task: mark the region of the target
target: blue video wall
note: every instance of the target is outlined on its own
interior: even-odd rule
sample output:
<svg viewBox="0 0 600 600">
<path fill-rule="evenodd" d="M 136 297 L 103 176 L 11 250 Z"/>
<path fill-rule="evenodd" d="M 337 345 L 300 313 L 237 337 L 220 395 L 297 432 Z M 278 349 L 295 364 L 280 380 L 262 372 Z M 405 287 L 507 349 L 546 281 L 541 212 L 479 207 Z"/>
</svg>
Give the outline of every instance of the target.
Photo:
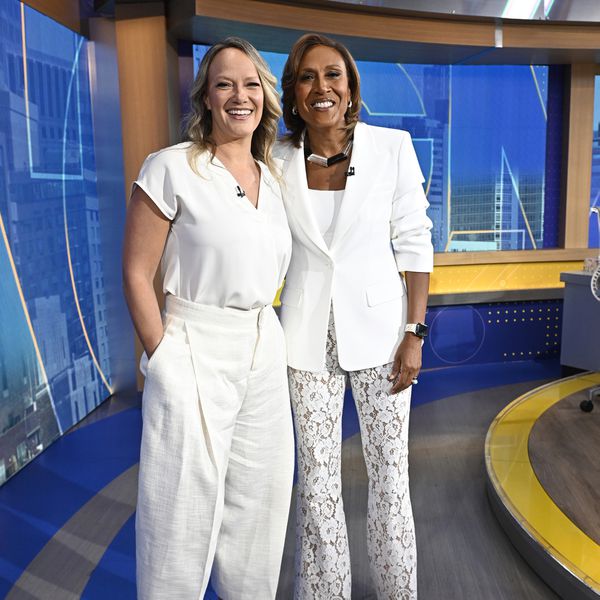
<svg viewBox="0 0 600 600">
<path fill-rule="evenodd" d="M 0 485 L 112 393 L 102 249 L 92 125 L 88 44 L 85 39 L 16 0 L 5 0 L 0 5 L 0 157 Z"/>
<path fill-rule="evenodd" d="M 558 246 L 558 186 L 547 186 L 547 171 L 557 165 L 547 165 L 547 139 L 554 123 L 548 118 L 549 70 L 548 66 L 468 66 L 405 64 L 359 61 L 358 66 L 361 75 L 362 107 L 360 120 L 376 125 L 407 130 L 411 133 L 425 179 L 425 189 L 431 206 L 429 212 L 434 224 L 433 239 L 436 252 L 540 249 Z M 279 80 L 286 58 L 286 54 L 263 52 L 263 56 Z M 194 48 L 195 69 L 208 48 L 197 44 Z M 560 156 L 554 159 L 560 168 Z"/>
</svg>

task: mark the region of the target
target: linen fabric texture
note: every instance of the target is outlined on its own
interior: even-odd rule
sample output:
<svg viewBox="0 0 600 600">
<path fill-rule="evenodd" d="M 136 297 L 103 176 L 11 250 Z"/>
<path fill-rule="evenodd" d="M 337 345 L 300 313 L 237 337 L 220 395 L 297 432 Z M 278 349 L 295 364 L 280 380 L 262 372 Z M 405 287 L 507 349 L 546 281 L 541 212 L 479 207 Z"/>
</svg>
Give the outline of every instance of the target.
<svg viewBox="0 0 600 600">
<path fill-rule="evenodd" d="M 287 383 L 283 332 L 272 306 L 244 311 L 199 305 L 167 295 L 164 337 L 149 361 L 142 403 L 143 424 L 136 526 L 138 600 L 202 600 L 212 571 L 212 586 L 223 600 L 275 599 L 287 524 L 293 478 L 293 431 Z"/>
<path fill-rule="evenodd" d="M 286 372 L 284 334 L 271 305 L 290 261 L 291 239 L 278 184 L 263 164 L 257 209 L 244 197 L 238 196 L 237 182 L 217 159 L 204 152 L 197 160 L 198 175 L 188 165 L 189 142 L 168 148 L 147 157 L 136 182 L 171 222 L 161 265 L 166 302 L 163 339 L 149 360 L 143 354 L 141 368 L 146 377 L 142 403 L 143 423 L 136 522 L 137 594 L 140 600 L 201 600 L 212 574 L 212 585 L 223 600 L 273 599 L 276 592 L 289 509 L 293 472 L 293 431 Z"/>
<path fill-rule="evenodd" d="M 218 159 L 206 151 L 196 159 L 197 175 L 190 167 L 187 159 L 192 143 L 186 142 L 156 152 L 146 159 L 134 184 L 140 187 L 172 223 L 161 262 L 164 292 L 201 304 L 215 306 L 245 309 L 271 304 L 287 270 L 290 258 L 291 238 L 281 197 L 280 186 L 263 163 L 257 161 L 262 171 L 257 209 L 250 203 L 247 197 L 239 197 L 237 181 Z"/>
<path fill-rule="evenodd" d="M 287 342 L 289 366 L 299 370 L 320 371 L 325 368 L 325 352 L 330 306 L 334 310 L 340 366 L 349 372 L 390 363 L 404 334 L 406 319 L 405 285 L 399 271 L 431 272 L 433 268 L 433 250 L 430 231 L 432 224 L 426 213 L 428 205 L 422 186 L 423 178 L 409 132 L 359 124 L 355 127 L 353 148 L 349 166 L 354 168 L 355 175 L 348 177 L 331 244 L 325 243 L 312 210 L 306 178 L 303 147 L 295 148 L 289 143 L 277 143 L 274 155 L 282 161 L 284 203 L 293 237 L 292 259 L 281 296 L 281 318 Z"/>
</svg>

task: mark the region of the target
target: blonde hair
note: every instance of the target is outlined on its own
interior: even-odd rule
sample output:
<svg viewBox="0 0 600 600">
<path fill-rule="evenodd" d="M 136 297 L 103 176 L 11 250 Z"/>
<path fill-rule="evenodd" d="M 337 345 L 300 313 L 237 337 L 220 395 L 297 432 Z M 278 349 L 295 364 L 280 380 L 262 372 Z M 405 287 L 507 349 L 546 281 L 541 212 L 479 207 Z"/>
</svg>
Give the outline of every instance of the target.
<svg viewBox="0 0 600 600">
<path fill-rule="evenodd" d="M 281 81 L 283 93 L 283 119 L 289 132 L 286 137 L 298 148 L 305 128 L 305 123 L 299 114 L 294 114 L 293 109 L 296 102 L 294 89 L 298 77 L 300 64 L 305 53 L 314 46 L 323 46 L 333 48 L 342 56 L 346 69 L 352 104 L 345 113 L 345 139 L 349 140 L 359 119 L 361 107 L 360 82 L 360 75 L 356 64 L 348 49 L 342 43 L 320 34 L 310 33 L 303 35 L 294 43 L 284 67 Z"/>
<path fill-rule="evenodd" d="M 197 173 L 196 158 L 202 153 L 209 150 L 214 157 L 216 146 L 211 139 L 212 127 L 212 115 L 205 103 L 208 86 L 208 72 L 213 60 L 220 51 L 229 48 L 234 48 L 243 52 L 255 65 L 264 96 L 263 113 L 259 124 L 252 136 L 251 151 L 254 158 L 263 161 L 274 175 L 278 171 L 272 158 L 272 149 L 277 137 L 278 121 L 282 113 L 276 88 L 276 78 L 271 72 L 267 64 L 254 47 L 246 40 L 236 37 L 228 37 L 210 48 L 201 61 L 197 75 L 190 91 L 190 111 L 186 119 L 184 129 L 186 139 L 193 143 L 188 158 L 191 168 Z"/>
</svg>

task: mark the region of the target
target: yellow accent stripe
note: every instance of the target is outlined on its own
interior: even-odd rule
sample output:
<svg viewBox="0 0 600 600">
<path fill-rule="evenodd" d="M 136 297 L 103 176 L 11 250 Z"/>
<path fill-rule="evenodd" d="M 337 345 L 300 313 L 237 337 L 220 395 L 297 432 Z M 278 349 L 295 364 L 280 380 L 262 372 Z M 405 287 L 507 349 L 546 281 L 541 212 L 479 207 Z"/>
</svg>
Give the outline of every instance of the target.
<svg viewBox="0 0 600 600">
<path fill-rule="evenodd" d="M 49 384 L 47 375 L 44 364 L 23 293 L 20 281 L 8 239 L 2 216 L 0 213 L 0 229 L 13 274 L 14 281 L 17 288 L 23 311 L 34 348 L 42 379 L 47 388 L 51 406 L 55 416 L 57 425 L 60 433 L 63 434 L 63 429 L 55 409 L 51 388 Z M 20 6 L 23 64 L 24 82 L 24 96 L 28 141 L 31 137 L 29 108 L 28 85 L 27 53 L 26 48 L 25 21 L 24 4 L 21 1 Z M 32 163 L 31 144 L 28 144 L 30 166 Z"/>
<path fill-rule="evenodd" d="M 535 389 L 518 398 L 497 415 L 486 436 L 485 453 L 486 467 L 492 484 L 505 506 L 526 532 L 546 550 L 555 559 L 593 590 L 600 593 L 600 546 L 573 523 L 559 508 L 542 487 L 532 467 L 528 451 L 529 436 L 535 423 L 545 411 L 564 398 L 587 388 L 600 384 L 600 373 L 588 373 L 557 381 Z"/>
<path fill-rule="evenodd" d="M 560 279 L 560 273 L 567 271 L 576 271 L 582 269 L 583 261 L 563 261 L 557 262 L 500 263 L 478 265 L 450 265 L 436 266 L 431 276 L 430 294 L 446 294 L 535 289 L 550 289 L 564 287 Z"/>
<path fill-rule="evenodd" d="M 39 365 L 43 381 L 48 387 L 49 393 L 51 393 L 49 387 L 48 380 L 44 365 L 32 324 L 20 282 L 8 239 L 2 215 L 0 213 L 0 229 L 13 275 L 14 281 L 17 288 L 23 311 L 30 333 Z"/>
<path fill-rule="evenodd" d="M 276 293 L 275 300 L 274 298 L 273 305 L 275 307 L 280 307 L 281 305 L 281 301 L 280 299 L 283 288 L 285 284 L 285 280 L 279 288 Z"/>
<path fill-rule="evenodd" d="M 65 187 L 66 183 L 63 178 L 63 217 L 68 266 L 72 290 L 78 316 L 83 334 L 92 360 L 105 386 L 111 395 L 115 393 L 103 372 L 95 353 L 87 331 L 82 310 L 79 301 L 78 295 L 72 263 L 68 227 L 68 222 L 65 193 Z M 68 112 L 69 102 L 67 98 L 66 112 Z M 63 138 L 63 157 L 65 151 Z M 66 136 L 66 131 L 64 131 L 62 136 Z"/>
<path fill-rule="evenodd" d="M 83 334 L 93 362 L 104 384 L 111 395 L 114 393 L 101 368 L 94 351 L 86 328 L 78 297 L 72 263 L 68 233 L 68 226 L 66 210 L 66 206 L 64 206 L 63 217 L 68 264 L 72 288 L 77 311 Z M 29 108 L 28 85 L 28 73 L 26 55 L 26 40 L 25 23 L 24 4 L 21 2 L 21 26 L 23 61 L 24 83 L 24 93 L 27 131 L 30 138 L 30 123 Z M 30 164 L 32 164 L 32 158 L 30 155 Z M 63 186 L 66 184 L 63 179 Z M 31 143 L 29 146 L 31 152 Z"/>
<path fill-rule="evenodd" d="M 73 291 L 73 295 L 82 331 L 92 359 L 95 366 L 102 379 L 103 382 L 111 395 L 114 393 L 101 368 L 96 356 L 89 338 L 83 315 L 79 301 L 72 264 L 69 238 L 68 233 L 68 225 L 66 212 L 66 208 L 65 206 L 64 215 L 64 225 L 67 256 L 71 285 Z"/>
<path fill-rule="evenodd" d="M 475 234 L 490 233 L 501 233 L 506 232 L 506 230 L 486 229 L 481 229 L 477 230 L 453 230 L 450 234 L 450 239 L 454 238 L 455 236 Z"/>
</svg>

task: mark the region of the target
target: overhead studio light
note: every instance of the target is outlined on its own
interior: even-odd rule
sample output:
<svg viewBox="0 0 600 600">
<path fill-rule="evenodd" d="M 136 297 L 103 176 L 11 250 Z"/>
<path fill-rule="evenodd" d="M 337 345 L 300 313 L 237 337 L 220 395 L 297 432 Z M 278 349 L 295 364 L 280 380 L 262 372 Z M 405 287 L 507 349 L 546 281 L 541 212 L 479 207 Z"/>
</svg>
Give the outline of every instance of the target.
<svg viewBox="0 0 600 600">
<path fill-rule="evenodd" d="M 502 18 L 525 19 L 533 19 L 542 0 L 507 0 L 505 7 L 502 14 Z M 546 8 L 547 3 L 552 4 L 552 0 L 544 0 L 544 7 Z"/>
</svg>

